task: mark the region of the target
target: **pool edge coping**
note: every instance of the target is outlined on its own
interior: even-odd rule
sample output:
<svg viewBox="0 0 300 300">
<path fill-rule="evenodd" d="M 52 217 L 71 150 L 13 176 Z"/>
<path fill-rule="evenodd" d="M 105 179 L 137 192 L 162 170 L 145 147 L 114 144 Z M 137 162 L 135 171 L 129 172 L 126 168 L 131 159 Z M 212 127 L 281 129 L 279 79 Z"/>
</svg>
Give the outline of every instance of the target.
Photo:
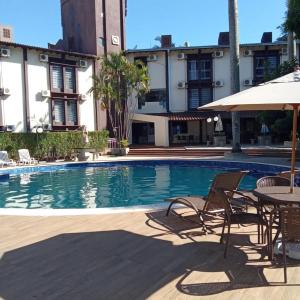
<svg viewBox="0 0 300 300">
<path fill-rule="evenodd" d="M 55 209 L 43 209 L 5 208 L 0 208 L 0 216 L 32 216 L 40 217 L 63 216 L 85 216 L 110 214 L 155 211 L 167 208 L 168 203 L 158 203 L 160 204 L 141 205 L 126 207 L 109 207 L 105 208 L 63 209 L 59 208 Z M 65 165 L 81 164 L 83 163 L 88 165 L 98 163 L 111 162 L 115 163 L 119 162 L 148 160 L 161 161 L 175 160 L 182 161 L 188 160 L 207 161 L 216 161 L 228 163 L 242 163 L 255 164 L 279 167 L 288 167 L 288 165 L 280 164 L 258 162 L 254 161 L 234 160 L 226 160 L 215 157 L 216 158 L 208 157 L 175 157 L 133 157 L 106 159 L 94 161 L 80 162 L 59 162 L 47 164 L 28 166 L 19 166 L 16 168 L 32 167 L 40 166 L 41 167 Z M 14 168 L 8 168 L 11 169 L 16 169 Z M 2 173 L 0 169 L 0 174 Z"/>
</svg>

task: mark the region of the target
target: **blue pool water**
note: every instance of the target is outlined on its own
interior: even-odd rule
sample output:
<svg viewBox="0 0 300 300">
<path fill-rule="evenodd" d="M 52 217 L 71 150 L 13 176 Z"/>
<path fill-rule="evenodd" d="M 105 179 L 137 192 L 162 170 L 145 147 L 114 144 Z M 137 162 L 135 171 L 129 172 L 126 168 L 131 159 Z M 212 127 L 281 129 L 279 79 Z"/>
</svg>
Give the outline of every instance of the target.
<svg viewBox="0 0 300 300">
<path fill-rule="evenodd" d="M 84 164 L 71 167 L 66 165 L 49 168 L 30 168 L 26 170 L 11 172 L 9 181 L 0 182 L 0 208 L 25 208 L 29 209 L 38 208 L 88 208 L 121 207 L 162 203 L 165 198 L 180 195 L 194 194 L 199 195 L 206 195 L 213 179 L 219 172 L 241 169 L 238 165 L 208 164 L 193 162 L 146 162 L 102 164 Z M 258 170 L 253 167 L 250 174 L 242 181 L 241 189 L 254 189 L 257 178 L 267 174 L 271 174 L 273 170 Z"/>
</svg>

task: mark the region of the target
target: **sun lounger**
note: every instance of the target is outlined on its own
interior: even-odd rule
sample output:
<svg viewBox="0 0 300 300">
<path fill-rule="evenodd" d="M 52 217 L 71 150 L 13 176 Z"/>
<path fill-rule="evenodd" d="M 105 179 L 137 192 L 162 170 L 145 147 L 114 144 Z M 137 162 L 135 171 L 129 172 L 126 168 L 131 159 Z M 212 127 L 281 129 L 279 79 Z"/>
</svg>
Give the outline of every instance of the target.
<svg viewBox="0 0 300 300">
<path fill-rule="evenodd" d="M 11 159 L 10 160 L 7 152 L 8 151 L 0 151 L 0 165 L 1 167 L 6 166 L 16 166 L 16 162 Z"/>
<path fill-rule="evenodd" d="M 221 189 L 225 190 L 230 191 L 231 195 L 229 196 L 233 197 L 233 192 L 231 191 L 236 191 L 241 181 L 248 171 L 241 171 L 239 172 L 233 172 L 221 173 L 216 176 L 213 182 L 209 192 L 207 196 L 194 196 L 186 195 L 188 196 L 173 197 L 164 200 L 170 202 L 166 215 L 168 216 L 174 204 L 180 204 L 188 207 L 195 211 L 199 218 L 200 223 L 203 227 L 204 231 L 208 231 L 204 223 L 203 214 L 216 214 L 224 211 L 224 203 L 223 201 L 215 192 L 216 189 Z M 252 199 L 247 199 L 248 197 L 240 193 L 239 197 L 247 200 L 252 202 Z"/>
<path fill-rule="evenodd" d="M 28 149 L 20 149 L 18 150 L 19 160 L 19 164 L 26 164 L 24 165 L 29 164 L 29 165 L 32 164 L 37 164 L 38 162 L 35 158 L 31 157 Z"/>
</svg>

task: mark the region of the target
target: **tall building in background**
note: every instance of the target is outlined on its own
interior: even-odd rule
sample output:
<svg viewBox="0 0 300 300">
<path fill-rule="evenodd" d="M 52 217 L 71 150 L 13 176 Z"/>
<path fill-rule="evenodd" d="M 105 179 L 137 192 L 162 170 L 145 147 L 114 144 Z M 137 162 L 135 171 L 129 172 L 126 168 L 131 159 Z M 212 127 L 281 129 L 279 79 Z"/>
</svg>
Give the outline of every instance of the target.
<svg viewBox="0 0 300 300">
<path fill-rule="evenodd" d="M 100 56 L 110 53 L 125 50 L 125 21 L 127 5 L 127 0 L 61 0 L 61 11 L 63 34 L 63 39 L 58 42 L 54 47 L 69 51 Z M 107 114 L 106 110 L 101 109 L 99 101 L 97 101 L 97 129 L 103 129 L 107 127 Z M 96 61 L 96 72 L 99 67 Z"/>
<path fill-rule="evenodd" d="M 63 33 L 63 39 L 60 46 L 64 47 L 64 50 L 96 55 L 98 56 L 113 52 L 117 52 L 121 50 L 125 50 L 125 30 L 126 0 L 61 0 L 61 10 Z"/>
</svg>

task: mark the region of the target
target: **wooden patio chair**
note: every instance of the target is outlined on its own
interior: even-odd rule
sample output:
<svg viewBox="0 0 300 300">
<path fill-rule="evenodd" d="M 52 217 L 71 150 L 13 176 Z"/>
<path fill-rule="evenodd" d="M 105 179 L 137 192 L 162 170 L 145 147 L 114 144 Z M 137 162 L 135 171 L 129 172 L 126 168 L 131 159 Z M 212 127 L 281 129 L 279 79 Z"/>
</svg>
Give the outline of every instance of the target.
<svg viewBox="0 0 300 300">
<path fill-rule="evenodd" d="M 237 193 L 242 197 L 244 195 L 236 191 L 241 181 L 248 172 L 249 171 L 240 171 L 238 172 L 231 172 L 221 173 L 217 175 L 214 179 L 211 187 L 207 196 L 191 196 L 191 195 L 176 197 L 165 199 L 165 201 L 171 202 L 166 212 L 166 216 L 168 216 L 174 204 L 178 204 L 183 205 L 190 208 L 195 211 L 203 228 L 204 231 L 207 232 L 203 217 L 204 214 L 210 215 L 224 212 L 224 206 L 222 201 L 216 196 L 215 189 L 220 188 L 228 191 L 231 197 Z M 245 198 L 249 198 L 246 195 Z M 251 201 L 250 197 L 248 201 Z"/>
<path fill-rule="evenodd" d="M 286 207 L 282 208 L 278 208 L 273 211 L 271 215 L 270 221 L 269 232 L 270 239 L 271 257 L 273 261 L 274 255 L 274 251 L 272 241 L 272 223 L 277 216 L 279 215 L 280 230 L 282 238 L 282 250 L 284 270 L 284 282 L 287 283 L 287 265 L 286 261 L 287 249 L 287 243 L 290 242 L 294 243 L 295 242 L 300 242 L 300 208 L 290 207 Z"/>
<path fill-rule="evenodd" d="M 244 225 L 249 225 L 253 224 L 262 225 L 268 226 L 268 224 L 259 213 L 259 211 L 252 213 L 240 211 L 234 211 L 232 204 L 232 192 L 231 194 L 227 192 L 222 189 L 216 189 L 215 192 L 218 196 L 219 199 L 223 202 L 225 213 L 224 221 L 220 241 L 220 243 L 223 243 L 225 235 L 225 228 L 227 225 L 226 244 L 225 242 L 224 258 L 228 257 L 227 256 L 228 248 L 230 238 L 231 230 L 231 224 Z M 260 230 L 258 225 L 258 242 L 260 242 Z M 267 230 L 267 236 L 269 233 Z M 267 238 L 268 242 L 269 240 L 268 236 Z M 257 209 L 255 205 L 253 206 Z"/>
</svg>

